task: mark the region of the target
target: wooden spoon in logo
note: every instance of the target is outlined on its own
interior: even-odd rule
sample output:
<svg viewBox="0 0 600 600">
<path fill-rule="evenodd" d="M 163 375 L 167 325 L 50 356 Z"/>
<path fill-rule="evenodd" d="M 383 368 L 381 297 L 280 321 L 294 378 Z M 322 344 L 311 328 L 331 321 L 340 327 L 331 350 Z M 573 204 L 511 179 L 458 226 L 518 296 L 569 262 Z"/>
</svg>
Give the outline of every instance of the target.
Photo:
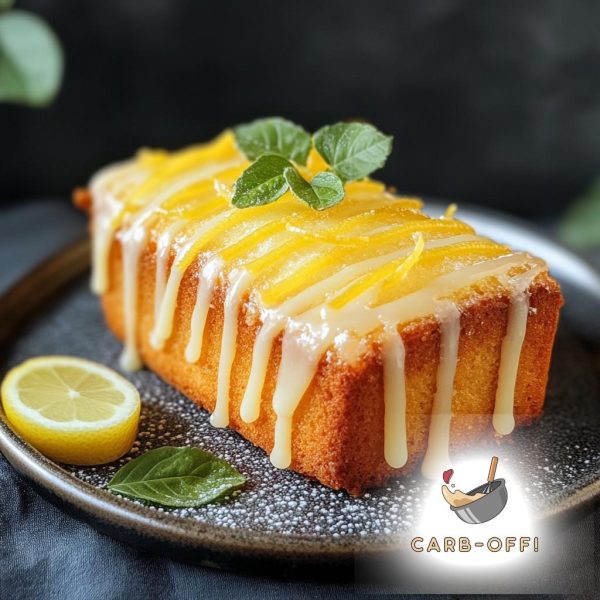
<svg viewBox="0 0 600 600">
<path fill-rule="evenodd" d="M 491 460 L 487 481 L 487 485 L 482 489 L 482 494 L 487 494 L 492 491 L 492 484 L 495 479 L 495 475 L 498 462 L 498 457 L 493 456 Z"/>
</svg>

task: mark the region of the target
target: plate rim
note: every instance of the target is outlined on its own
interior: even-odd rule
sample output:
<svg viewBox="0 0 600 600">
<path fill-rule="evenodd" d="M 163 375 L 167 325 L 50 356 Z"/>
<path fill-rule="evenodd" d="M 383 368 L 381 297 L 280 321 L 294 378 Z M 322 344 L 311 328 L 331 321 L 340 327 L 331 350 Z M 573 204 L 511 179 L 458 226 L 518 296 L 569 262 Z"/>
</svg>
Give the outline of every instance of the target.
<svg viewBox="0 0 600 600">
<path fill-rule="evenodd" d="M 241 529 L 190 520 L 135 503 L 77 478 L 27 444 L 9 427 L 0 408 L 0 451 L 18 473 L 58 498 L 60 502 L 78 511 L 82 511 L 92 522 L 99 519 L 109 527 L 126 528 L 134 533 L 179 547 L 229 556 L 244 560 L 251 559 L 270 562 L 292 561 L 302 566 L 327 563 L 332 566 L 349 566 L 357 556 L 371 556 L 399 550 L 402 536 L 369 536 L 368 540 L 355 536 L 338 538 Z M 60 250 L 16 281 L 0 298 L 0 345 L 10 347 L 10 340 L 18 331 L 24 320 L 36 314 L 44 304 L 89 268 L 89 239 L 83 239 Z M 558 520 L 571 518 L 600 504 L 600 477 L 543 512 L 536 518 Z M 566 251 L 567 256 L 592 270 L 600 280 L 600 274 L 586 259 L 547 236 L 536 232 L 549 242 Z M 506 223 L 517 222 L 525 227 L 527 223 L 512 216 L 490 211 Z M 42 294 L 39 285 L 40 280 L 45 282 Z M 206 563 L 215 566 L 211 560 Z"/>
<path fill-rule="evenodd" d="M 148 529 L 157 539 L 184 546 L 198 547 L 198 541 L 209 542 L 208 546 L 219 550 L 230 549 L 236 552 L 265 552 L 272 553 L 274 549 L 283 550 L 286 557 L 314 556 L 314 544 L 320 539 L 312 536 L 253 531 L 246 529 L 238 529 L 193 520 L 193 527 L 187 529 L 182 525 L 188 521 L 184 518 L 130 501 L 79 479 L 26 443 L 12 430 L 1 412 L 0 417 L 0 449 L 7 460 L 20 474 L 51 492 L 61 500 L 76 509 L 82 509 L 93 517 L 99 518 L 107 524 L 135 529 L 140 526 Z M 323 538 L 328 544 L 319 546 L 319 553 L 328 558 L 341 558 L 354 556 L 354 550 L 351 544 L 335 539 Z M 381 548 L 375 547 L 375 551 L 390 547 L 385 543 Z M 77 495 L 76 499 L 71 496 L 74 490 Z M 199 539 L 198 534 L 209 535 Z M 374 544 L 368 544 L 368 548 L 372 548 Z M 148 535 L 147 529 L 143 534 Z"/>
<path fill-rule="evenodd" d="M 357 545 L 361 555 L 372 555 L 398 548 L 398 544 L 383 536 L 370 536 L 368 543 L 360 544 L 360 538 L 336 538 L 241 529 L 191 520 L 136 503 L 80 480 L 57 463 L 53 462 L 23 440 L 10 427 L 0 405 L 0 451 L 15 470 L 23 477 L 50 493 L 72 509 L 83 512 L 93 521 L 97 519 L 109 527 L 127 528 L 137 534 L 179 547 L 228 554 L 238 558 L 274 561 L 293 560 L 292 567 L 327 563 L 336 567 L 349 567 L 357 555 Z M 10 347 L 10 342 L 24 321 L 36 314 L 43 305 L 89 268 L 89 239 L 83 239 L 60 250 L 31 270 L 13 284 L 0 298 L 0 347 Z M 45 283 L 40 294 L 39 281 Z M 209 566 L 215 566 L 214 562 L 208 561 Z"/>
</svg>

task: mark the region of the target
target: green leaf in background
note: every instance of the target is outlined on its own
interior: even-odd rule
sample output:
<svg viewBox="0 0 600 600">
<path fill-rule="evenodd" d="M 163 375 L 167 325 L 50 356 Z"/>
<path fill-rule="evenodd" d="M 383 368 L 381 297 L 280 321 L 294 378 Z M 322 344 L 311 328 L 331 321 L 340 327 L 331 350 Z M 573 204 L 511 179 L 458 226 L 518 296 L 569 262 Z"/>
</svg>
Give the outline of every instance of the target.
<svg viewBox="0 0 600 600">
<path fill-rule="evenodd" d="M 11 8 L 13 4 L 13 0 L 0 0 L 0 12 L 5 11 Z"/>
<path fill-rule="evenodd" d="M 36 106 L 48 104 L 58 92 L 63 72 L 63 53 L 59 42 L 52 30 L 37 16 L 21 11 L 13 11 L 0 14 L 0 101 L 16 102 Z"/>
<path fill-rule="evenodd" d="M 225 461 L 201 449 L 186 447 L 180 448 L 167 446 L 148 451 L 143 455 L 130 461 L 118 471 L 108 485 L 110 490 L 128 497 L 147 501 L 169 507 L 197 507 L 215 500 L 242 486 L 246 479 L 235 469 Z"/>
<path fill-rule="evenodd" d="M 311 144 L 311 137 L 303 128 L 289 121 L 279 117 L 259 119 L 247 124 L 239 125 L 233 129 L 237 144 L 240 149 L 249 160 L 255 160 L 265 153 L 276 154 L 302 165 L 306 164 L 307 159 Z"/>
<path fill-rule="evenodd" d="M 595 180 L 582 197 L 576 199 L 567 211 L 560 224 L 558 232 L 560 237 L 566 242 L 576 248 L 596 248 L 600 247 L 600 178 Z"/>
<path fill-rule="evenodd" d="M 291 166 L 288 160 L 278 155 L 272 154 L 264 154 L 245 170 L 235 183 L 232 204 L 239 208 L 263 205 L 273 202 L 285 193 L 289 187 L 284 175 L 285 169 Z"/>
<path fill-rule="evenodd" d="M 335 173 L 344 181 L 350 181 L 364 178 L 377 169 L 383 166 L 392 148 L 392 137 L 385 135 L 370 124 L 354 122 L 348 123 L 341 122 L 333 125 L 323 127 L 314 134 L 314 143 L 316 148 Z"/>
<path fill-rule="evenodd" d="M 297 171 L 296 169 L 290 166 L 284 170 L 285 177 L 293 193 L 311 207 L 317 210 L 322 210 L 330 207 L 340 202 L 344 196 L 344 191 L 343 184 L 339 178 L 335 174 L 328 172 L 317 173 L 310 183 L 305 180 Z"/>
</svg>

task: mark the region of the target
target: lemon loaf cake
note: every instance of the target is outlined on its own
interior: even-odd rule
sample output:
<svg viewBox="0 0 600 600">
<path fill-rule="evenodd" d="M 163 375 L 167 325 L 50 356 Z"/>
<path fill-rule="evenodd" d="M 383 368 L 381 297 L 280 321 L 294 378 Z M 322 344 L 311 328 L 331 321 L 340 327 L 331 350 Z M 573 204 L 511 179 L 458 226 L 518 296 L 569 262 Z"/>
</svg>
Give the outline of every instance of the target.
<svg viewBox="0 0 600 600">
<path fill-rule="evenodd" d="M 301 140 L 299 152 L 285 147 L 285 134 L 265 143 L 267 154 L 249 151 L 244 128 L 226 131 L 212 142 L 175 152 L 142 150 L 131 160 L 105 168 L 92 178 L 89 188 L 76 191 L 74 200 L 91 214 L 93 290 L 100 295 L 107 325 L 124 343 L 122 366 L 130 370 L 146 365 L 209 412 L 214 427 L 231 427 L 268 453 L 274 466 L 293 470 L 354 494 L 408 472 L 418 464 L 426 476 L 437 476 L 449 466 L 452 449 L 475 443 L 482 435 L 503 435 L 541 415 L 550 360 L 562 297 L 543 260 L 477 235 L 471 226 L 455 218 L 452 206 L 440 219 L 424 215 L 420 199 L 399 196 L 365 175 L 357 159 L 374 158 L 361 129 L 348 145 L 348 130 L 326 132 L 339 138 Z"/>
</svg>

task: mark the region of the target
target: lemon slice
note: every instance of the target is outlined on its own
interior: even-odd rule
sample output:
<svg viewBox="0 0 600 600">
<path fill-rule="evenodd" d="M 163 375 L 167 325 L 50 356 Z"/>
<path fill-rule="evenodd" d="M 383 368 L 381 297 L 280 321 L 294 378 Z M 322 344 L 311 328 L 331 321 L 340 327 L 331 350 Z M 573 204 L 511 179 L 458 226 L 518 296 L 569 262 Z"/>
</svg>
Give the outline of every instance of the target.
<svg viewBox="0 0 600 600">
<path fill-rule="evenodd" d="M 103 464 L 116 460 L 128 451 L 136 438 L 140 411 L 140 400 L 138 391 L 132 384 L 111 369 L 90 361 L 68 356 L 45 356 L 28 360 L 11 370 L 4 379 L 1 390 L 3 406 L 8 422 L 19 435 L 46 456 L 58 462 L 81 465 Z"/>
</svg>

